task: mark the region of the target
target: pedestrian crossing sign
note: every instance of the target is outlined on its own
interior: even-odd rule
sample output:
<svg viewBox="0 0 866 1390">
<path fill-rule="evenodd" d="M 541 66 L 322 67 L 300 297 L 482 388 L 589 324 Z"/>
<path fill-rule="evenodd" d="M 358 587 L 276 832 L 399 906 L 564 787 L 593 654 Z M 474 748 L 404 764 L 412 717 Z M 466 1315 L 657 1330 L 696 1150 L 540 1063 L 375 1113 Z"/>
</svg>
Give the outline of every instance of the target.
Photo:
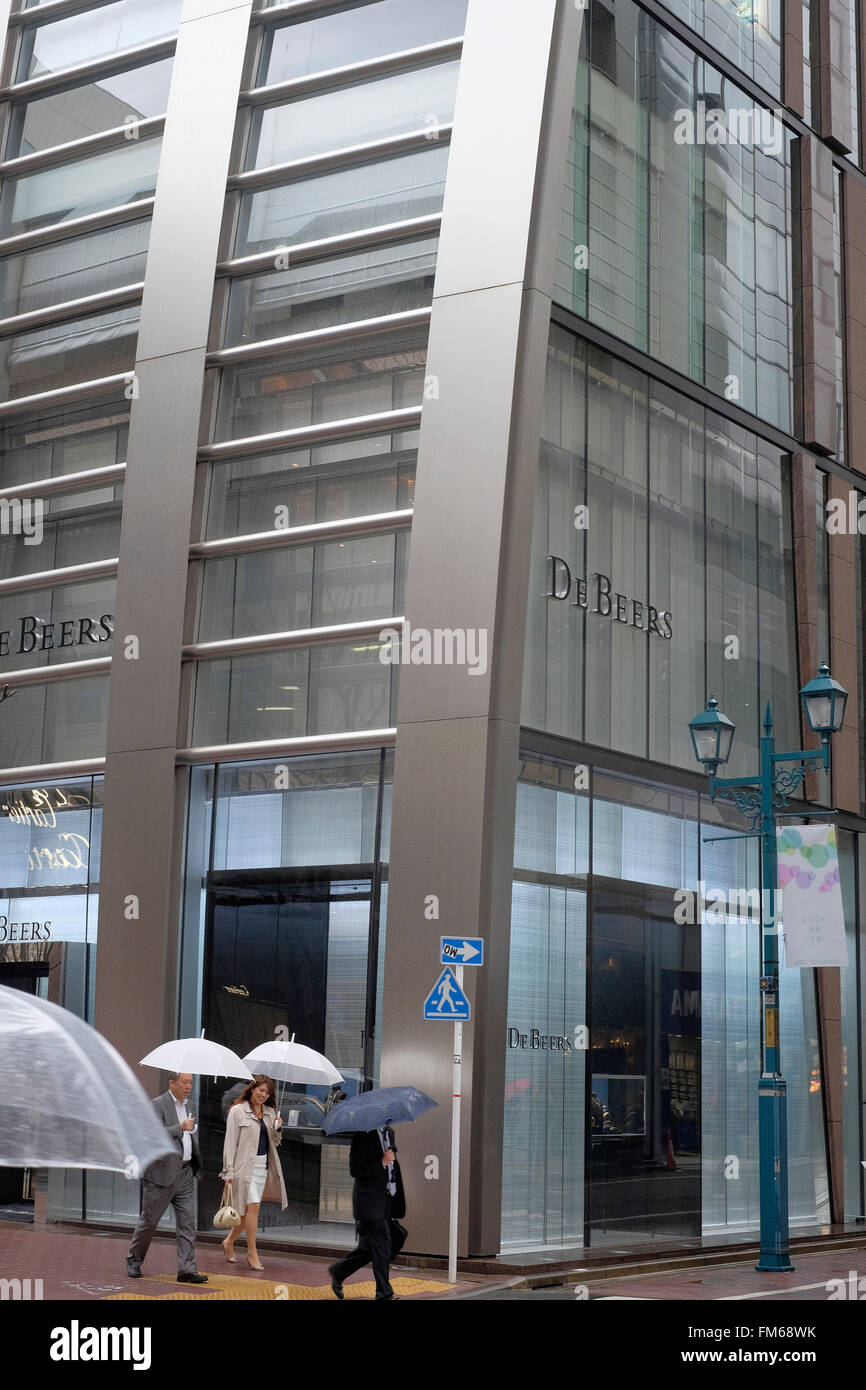
<svg viewBox="0 0 866 1390">
<path fill-rule="evenodd" d="M 446 967 L 424 1002 L 423 1011 L 424 1019 L 428 1021 L 444 1020 L 449 1021 L 468 1021 L 470 1017 L 470 1002 L 460 986 L 451 967 Z"/>
</svg>

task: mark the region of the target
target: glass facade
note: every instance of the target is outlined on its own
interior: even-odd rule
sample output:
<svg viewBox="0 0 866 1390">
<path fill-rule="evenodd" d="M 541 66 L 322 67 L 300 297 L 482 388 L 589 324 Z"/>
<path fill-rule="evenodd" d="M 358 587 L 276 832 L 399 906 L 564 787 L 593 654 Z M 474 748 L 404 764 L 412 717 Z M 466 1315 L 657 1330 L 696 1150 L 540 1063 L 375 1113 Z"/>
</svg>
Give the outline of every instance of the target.
<svg viewBox="0 0 866 1390">
<path fill-rule="evenodd" d="M 792 414 L 791 135 L 771 109 L 760 107 L 631 0 L 609 9 L 596 0 L 589 9 L 576 83 L 571 146 L 565 188 L 555 298 L 576 313 L 770 423 L 790 430 Z"/>
<path fill-rule="evenodd" d="M 654 1237 L 693 1239 L 716 1232 L 753 1229 L 758 1219 L 757 1084 L 760 1073 L 759 923 L 730 908 L 758 876 L 757 850 L 749 839 L 714 837 L 734 822 L 694 794 L 587 766 L 588 788 L 575 790 L 574 763 L 523 752 L 518 787 L 506 1064 L 502 1247 L 617 1244 Z M 789 1193 L 791 1222 L 813 1224 L 828 1220 L 829 1201 L 815 989 L 812 972 L 783 968 L 780 981 L 782 1054 L 788 1086 Z M 675 894 L 704 883 L 707 892 L 724 891 L 729 908 L 707 912 L 697 902 L 677 919 Z"/>
<path fill-rule="evenodd" d="M 159 506 L 123 479 L 162 464 L 142 443 L 149 424 L 165 425 L 181 521 L 153 539 L 150 582 L 177 576 L 175 687 L 166 698 L 175 762 L 157 748 L 111 748 L 111 805 L 142 765 L 142 824 L 173 825 L 163 901 L 144 945 L 166 988 L 152 1010 L 180 1036 L 205 1032 L 238 1050 L 293 1034 L 334 1061 L 349 1096 L 380 1081 L 392 783 L 401 721 L 399 667 L 383 664 L 380 636 L 406 608 L 421 412 L 451 409 L 427 353 L 441 238 L 452 123 L 480 97 L 458 81 L 468 0 L 367 0 L 254 7 L 231 83 L 192 86 L 190 45 L 214 17 L 198 13 L 174 57 L 181 0 L 117 0 L 57 17 L 26 1 L 9 30 L 0 219 L 0 495 L 0 570 L 0 983 L 15 983 L 95 1020 L 98 897 L 122 858 L 101 855 L 108 709 L 127 679 L 113 630 Z M 846 384 L 854 232 L 842 219 L 853 199 L 834 145 L 836 445 L 811 484 L 810 454 L 794 435 L 803 385 L 790 130 L 782 122 L 782 1 L 589 0 L 573 96 L 534 510 L 509 520 L 509 544 L 531 546 L 511 904 L 505 1035 L 475 1041 L 505 1051 L 503 1151 L 495 1104 L 468 1127 L 472 1159 L 502 1165 L 501 1246 L 508 1251 L 753 1234 L 758 1215 L 759 926 L 735 909 L 677 920 L 675 894 L 697 888 L 747 894 L 759 879 L 756 849 L 737 818 L 702 795 L 687 725 L 712 693 L 737 726 L 731 773 L 754 770 L 764 705 L 771 700 L 779 746 L 800 746 L 798 639 L 816 640 L 820 659 L 853 647 L 839 602 L 841 551 L 826 530 L 826 504 L 857 444 Z M 145 303 L 148 363 L 179 356 L 176 333 L 196 333 L 202 381 L 153 405 L 135 377 L 149 243 L 176 226 L 178 119 L 192 93 L 218 111 L 211 167 L 221 181 L 204 286 L 161 322 Z M 832 1219 L 827 1118 L 839 1069 L 813 971 L 782 969 L 781 1046 L 788 1093 L 791 1218 L 806 1227 Z M 267 1238 L 343 1247 L 354 1238 L 347 1145 L 322 1135 L 330 1088 L 289 1086 L 281 1097 L 288 1210 L 262 1206 Z M 857 814 L 848 802 L 839 844 L 850 967 L 840 975 L 845 1215 L 862 1216 L 861 867 Z M 138 1191 L 120 1175 L 54 1174 L 49 1184 L 49 1218 L 135 1223 Z M 199 1228 L 216 1209 L 228 1085 L 196 1080 L 205 1156 Z M 432 589 L 490 460 L 479 457 L 443 522 L 444 546 L 423 577 Z M 857 102 L 856 6 L 838 5 L 832 57 Z M 815 3 L 806 47 L 807 119 L 820 125 L 825 67 Z M 39 539 L 14 522 L 24 490 L 38 510 Z M 494 654 L 495 701 L 517 667 Z M 809 813 L 836 803 L 825 777 Z M 504 862 L 485 824 L 479 852 Z M 198 262 L 198 208 L 185 209 Z M 105 916 L 101 969 L 114 948 Z"/>
<path fill-rule="evenodd" d="M 782 0 L 664 0 L 665 7 L 679 18 L 730 62 L 776 99 L 781 96 L 782 58 Z"/>
<path fill-rule="evenodd" d="M 760 721 L 766 699 L 772 701 L 778 737 L 796 742 L 799 729 L 789 478 L 786 457 L 777 449 L 554 326 L 549 349 L 546 411 L 540 455 L 528 617 L 523 724 L 675 766 L 694 768 L 688 723 L 712 692 L 738 726 L 730 772 L 747 772 L 757 757 Z"/>
</svg>

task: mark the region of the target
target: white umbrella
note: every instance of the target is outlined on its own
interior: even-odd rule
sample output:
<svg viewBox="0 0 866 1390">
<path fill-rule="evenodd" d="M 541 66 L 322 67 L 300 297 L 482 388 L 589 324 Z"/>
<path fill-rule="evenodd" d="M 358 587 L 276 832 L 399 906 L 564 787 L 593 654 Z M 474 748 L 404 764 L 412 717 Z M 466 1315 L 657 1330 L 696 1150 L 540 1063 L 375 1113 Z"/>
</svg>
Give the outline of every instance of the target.
<svg viewBox="0 0 866 1390">
<path fill-rule="evenodd" d="M 187 1073 L 195 1075 L 228 1076 L 241 1077 L 248 1080 L 252 1079 L 252 1075 L 241 1059 L 231 1049 L 205 1038 L 203 1029 L 201 1037 L 171 1040 L 157 1047 L 140 1060 L 140 1064 L 178 1073 Z"/>
<path fill-rule="evenodd" d="M 344 1080 L 340 1073 L 327 1058 L 310 1048 L 294 1042 L 294 1034 L 289 1042 L 272 1040 L 259 1045 L 245 1056 L 244 1062 L 257 1072 L 271 1077 L 282 1082 L 278 1107 L 281 1102 L 285 1083 L 325 1085 L 331 1086 Z"/>
<path fill-rule="evenodd" d="M 134 1179 L 152 1162 L 174 1152 L 174 1147 L 136 1076 L 109 1042 L 82 1019 L 62 1007 L 15 989 L 0 986 L 0 1166 L 89 1168 L 122 1172 Z"/>
</svg>

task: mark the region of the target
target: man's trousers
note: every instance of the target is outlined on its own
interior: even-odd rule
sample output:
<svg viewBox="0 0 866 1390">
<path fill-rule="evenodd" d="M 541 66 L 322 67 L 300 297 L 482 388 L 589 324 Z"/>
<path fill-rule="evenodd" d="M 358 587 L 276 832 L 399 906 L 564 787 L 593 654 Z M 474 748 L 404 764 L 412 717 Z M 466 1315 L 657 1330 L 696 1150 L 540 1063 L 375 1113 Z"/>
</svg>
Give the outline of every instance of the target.
<svg viewBox="0 0 866 1390">
<path fill-rule="evenodd" d="M 392 1249 L 390 1220 L 386 1219 L 373 1222 L 357 1222 L 359 1240 L 355 1249 L 331 1267 L 332 1278 L 341 1284 L 353 1273 L 366 1264 L 372 1263 L 376 1286 L 377 1295 L 388 1298 L 393 1297 L 393 1290 L 389 1281 L 389 1267 Z"/>
<path fill-rule="evenodd" d="M 190 1163 L 182 1166 L 174 1182 L 163 1186 L 142 1180 L 142 1211 L 129 1248 L 128 1257 L 143 1262 L 161 1218 L 170 1204 L 175 1213 L 178 1272 L 196 1273 L 195 1239 L 196 1235 L 195 1212 L 195 1180 Z"/>
</svg>

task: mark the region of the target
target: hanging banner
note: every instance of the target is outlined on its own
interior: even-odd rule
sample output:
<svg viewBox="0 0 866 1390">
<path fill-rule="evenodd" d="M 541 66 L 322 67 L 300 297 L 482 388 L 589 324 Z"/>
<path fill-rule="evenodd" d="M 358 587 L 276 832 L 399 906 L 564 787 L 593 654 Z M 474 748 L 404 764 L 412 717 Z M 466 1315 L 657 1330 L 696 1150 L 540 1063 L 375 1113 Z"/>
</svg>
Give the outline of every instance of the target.
<svg viewBox="0 0 866 1390">
<path fill-rule="evenodd" d="M 821 825 L 790 825 L 777 831 L 778 875 L 782 898 L 782 915 L 785 962 L 789 967 L 848 966 L 848 958 L 835 826 Z"/>
</svg>

